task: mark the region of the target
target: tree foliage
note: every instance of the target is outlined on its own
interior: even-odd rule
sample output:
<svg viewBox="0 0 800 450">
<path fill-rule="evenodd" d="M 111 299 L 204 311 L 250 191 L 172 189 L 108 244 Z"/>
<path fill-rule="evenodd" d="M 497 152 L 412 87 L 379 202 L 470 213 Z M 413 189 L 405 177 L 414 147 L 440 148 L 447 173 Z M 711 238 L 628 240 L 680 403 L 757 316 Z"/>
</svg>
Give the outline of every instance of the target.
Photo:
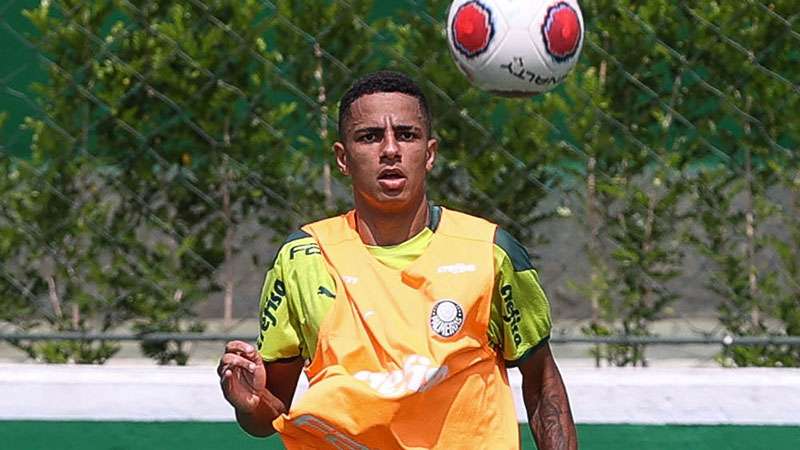
<svg viewBox="0 0 800 450">
<path fill-rule="evenodd" d="M 48 293 L 53 310 L 47 314 L 37 313 L 59 330 L 106 331 L 130 322 L 140 332 L 202 330 L 202 325 L 193 318 L 196 304 L 226 283 L 233 296 L 232 276 L 220 281 L 220 269 L 243 248 L 234 239 L 247 240 L 236 228 L 246 221 L 259 220 L 273 228 L 289 228 L 283 216 L 272 212 L 287 205 L 291 184 L 285 182 L 284 165 L 274 163 L 281 152 L 281 136 L 270 127 L 292 108 L 270 98 L 269 72 L 264 63 L 272 57 L 263 38 L 265 24 L 253 26 L 261 14 L 261 2 L 214 1 L 209 3 L 159 2 L 139 6 L 128 2 L 46 2 L 26 14 L 41 34 L 35 42 L 50 59 L 47 82 L 35 87 L 47 120 L 28 120 L 34 135 L 30 179 L 35 185 L 34 197 L 14 208 L 20 222 L 31 228 L 31 242 L 22 258 L 37 265 L 45 283 L 36 283 L 28 296 L 37 300 Z M 64 351 L 41 351 L 29 346 L 30 352 L 54 361 L 103 362 L 117 347 L 102 342 L 98 351 L 88 354 L 70 344 L 48 343 Z M 146 343 L 142 349 L 162 363 L 185 363 L 188 355 L 180 342 Z"/>
<path fill-rule="evenodd" d="M 378 68 L 400 69 L 420 82 L 430 101 L 441 152 L 429 186 L 434 201 L 492 219 L 518 237 L 535 255 L 547 240 L 544 225 L 581 229 L 579 258 L 588 272 L 572 281 L 573 290 L 590 305 L 591 316 L 582 332 L 592 335 L 652 336 L 654 322 L 672 316 L 675 302 L 719 300 L 719 322 L 728 334 L 763 336 L 800 334 L 798 247 L 800 241 L 799 122 L 790 114 L 800 110 L 797 39 L 791 22 L 793 1 L 690 2 L 602 0 L 581 3 L 586 25 L 583 55 L 570 77 L 553 92 L 527 99 L 495 97 L 473 88 L 451 60 L 442 28 L 450 1 L 432 0 L 378 14 L 387 4 L 366 0 L 309 2 L 242 0 L 132 2 L 119 0 L 45 2 L 25 13 L 38 32 L 30 38 L 45 60 L 46 81 L 32 87 L 40 114 L 24 123 L 33 136 L 29 160 L 13 159 L 0 150 L 0 260 L 13 262 L 0 268 L 0 319 L 25 330 L 41 327 L 63 331 L 106 331 L 129 327 L 139 332 L 203 330 L 195 315 L 199 303 L 222 291 L 229 326 L 238 285 L 232 262 L 262 271 L 262 260 L 249 243 L 264 234 L 281 237 L 301 223 L 347 208 L 347 187 L 330 169 L 337 101 L 355 77 Z M 111 343 L 80 341 L 73 344 L 16 342 L 32 356 L 49 361 L 103 362 L 119 348 Z M 764 346 L 724 348 L 719 361 L 731 365 L 798 365 L 797 348 Z M 593 348 L 594 357 L 614 365 L 645 365 L 648 360 L 643 346 L 618 345 Z M 700 256 L 707 298 L 681 299 L 675 286 L 686 279 L 684 261 Z M 178 342 L 148 342 L 142 350 L 160 363 L 186 364 L 190 350 Z"/>
</svg>

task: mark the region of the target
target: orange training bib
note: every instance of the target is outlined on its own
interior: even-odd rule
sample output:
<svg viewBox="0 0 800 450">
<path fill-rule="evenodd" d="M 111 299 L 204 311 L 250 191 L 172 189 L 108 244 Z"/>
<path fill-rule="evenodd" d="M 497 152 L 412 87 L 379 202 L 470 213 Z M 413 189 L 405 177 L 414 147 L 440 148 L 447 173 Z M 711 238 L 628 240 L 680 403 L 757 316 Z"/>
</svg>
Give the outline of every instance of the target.
<svg viewBox="0 0 800 450">
<path fill-rule="evenodd" d="M 394 270 L 382 264 L 369 254 L 356 231 L 355 212 L 325 220 L 304 227 L 317 241 L 337 285 L 335 304 L 322 324 L 314 359 L 306 370 L 311 388 L 288 412 L 273 422 L 288 449 L 519 449 L 519 438 L 513 402 L 502 362 L 489 345 L 487 335 L 491 297 L 494 282 L 493 243 L 495 225 L 478 218 L 443 209 L 440 224 L 427 250 L 405 270 Z"/>
</svg>

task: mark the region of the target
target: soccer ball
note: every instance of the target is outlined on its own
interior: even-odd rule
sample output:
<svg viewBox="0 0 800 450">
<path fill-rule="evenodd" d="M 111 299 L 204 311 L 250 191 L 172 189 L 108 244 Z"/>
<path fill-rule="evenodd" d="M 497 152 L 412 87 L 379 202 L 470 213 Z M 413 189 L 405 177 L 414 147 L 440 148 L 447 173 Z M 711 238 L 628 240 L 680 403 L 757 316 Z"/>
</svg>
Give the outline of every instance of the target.
<svg viewBox="0 0 800 450">
<path fill-rule="evenodd" d="M 562 82 L 576 63 L 582 48 L 584 33 L 583 20 L 577 0 L 454 0 L 450 6 L 447 24 L 447 36 L 451 53 L 458 67 L 475 86 L 495 94 L 510 96 L 528 96 L 544 92 L 554 88 Z"/>
</svg>

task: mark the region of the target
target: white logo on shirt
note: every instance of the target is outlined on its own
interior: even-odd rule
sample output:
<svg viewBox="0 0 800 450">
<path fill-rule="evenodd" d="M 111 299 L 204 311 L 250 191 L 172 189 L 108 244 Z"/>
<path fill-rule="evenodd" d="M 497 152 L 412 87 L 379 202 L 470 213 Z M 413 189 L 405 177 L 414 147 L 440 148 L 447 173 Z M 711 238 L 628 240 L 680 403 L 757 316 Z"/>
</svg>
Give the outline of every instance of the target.
<svg viewBox="0 0 800 450">
<path fill-rule="evenodd" d="M 442 266 L 438 267 L 437 272 L 440 273 L 448 273 L 457 274 L 476 271 L 476 266 L 473 264 L 457 263 L 455 264 Z"/>
<path fill-rule="evenodd" d="M 376 314 L 377 313 L 373 310 L 368 310 L 364 312 L 363 317 L 365 319 L 366 319 Z"/>
<path fill-rule="evenodd" d="M 415 392 L 424 392 L 441 382 L 446 376 L 448 372 L 447 366 L 435 367 L 430 359 L 421 355 L 410 355 L 405 359 L 403 368 L 387 372 L 360 371 L 354 374 L 354 378 L 367 383 L 370 387 L 378 392 L 382 397 L 396 397 Z"/>
<path fill-rule="evenodd" d="M 348 275 L 344 275 L 341 277 L 344 282 L 348 284 L 353 285 L 357 284 L 359 280 L 359 278 L 354 276 Z"/>
<path fill-rule="evenodd" d="M 464 315 L 463 310 L 460 305 L 453 300 L 449 299 L 441 299 L 432 308 L 430 319 L 430 325 L 432 330 L 441 337 L 450 337 L 456 334 L 462 327 L 464 319 Z"/>
</svg>

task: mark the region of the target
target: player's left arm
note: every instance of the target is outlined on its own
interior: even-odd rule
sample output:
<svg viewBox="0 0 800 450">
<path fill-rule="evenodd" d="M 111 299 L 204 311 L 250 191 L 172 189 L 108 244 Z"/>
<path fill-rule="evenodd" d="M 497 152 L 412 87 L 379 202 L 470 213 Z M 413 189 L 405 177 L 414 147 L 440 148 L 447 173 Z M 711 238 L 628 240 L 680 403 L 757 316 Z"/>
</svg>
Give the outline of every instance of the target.
<svg viewBox="0 0 800 450">
<path fill-rule="evenodd" d="M 550 306 L 546 296 L 540 285 L 538 275 L 531 262 L 527 250 L 507 232 L 498 228 L 495 237 L 495 254 L 496 282 L 490 324 L 490 340 L 500 348 L 507 367 L 518 366 L 523 376 L 522 391 L 530 427 L 539 450 L 578 448 L 576 432 L 565 387 L 549 346 L 551 327 Z"/>
<path fill-rule="evenodd" d="M 558 368 L 553 357 L 548 343 L 544 343 L 539 349 L 519 364 L 519 368 L 522 374 L 522 393 L 530 427 L 539 450 L 564 449 L 577 449 L 577 435 L 566 390 Z"/>
</svg>

